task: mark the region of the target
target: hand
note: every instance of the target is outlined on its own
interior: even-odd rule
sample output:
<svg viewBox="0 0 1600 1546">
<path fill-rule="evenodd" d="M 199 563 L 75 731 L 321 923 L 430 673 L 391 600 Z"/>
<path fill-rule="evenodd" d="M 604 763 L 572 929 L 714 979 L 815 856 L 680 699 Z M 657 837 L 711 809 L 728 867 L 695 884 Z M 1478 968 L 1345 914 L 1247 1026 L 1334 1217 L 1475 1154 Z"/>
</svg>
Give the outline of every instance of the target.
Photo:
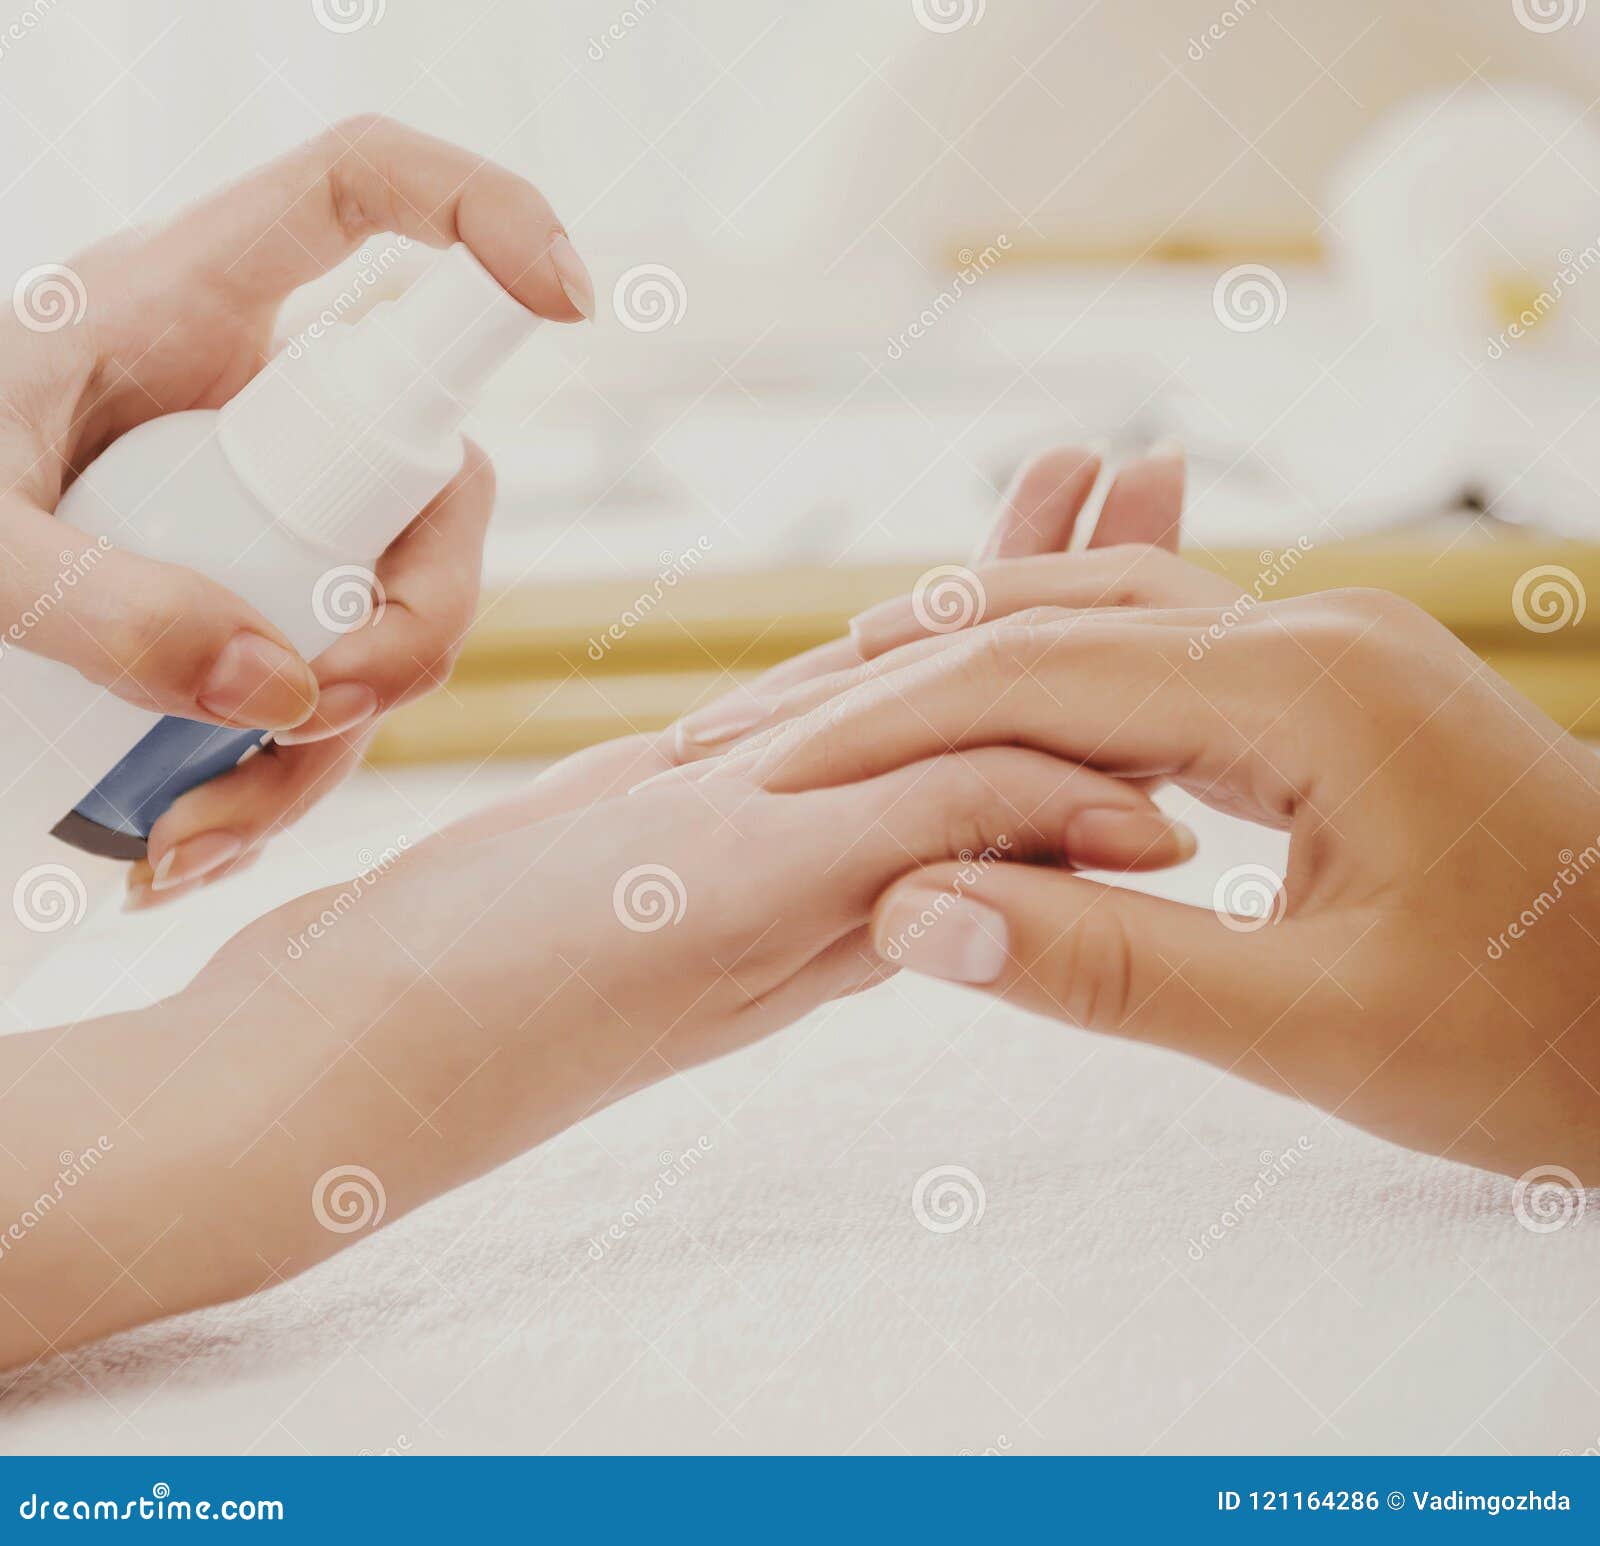
<svg viewBox="0 0 1600 1546">
<path fill-rule="evenodd" d="M 1407 1145 L 1516 1175 L 1552 1163 L 1600 1180 L 1600 1021 L 1591 968 L 1600 938 L 1600 778 L 1595 759 L 1421 611 L 1385 593 L 1339 592 L 1227 611 L 1206 607 L 1133 613 L 1036 611 L 918 645 L 867 667 L 843 696 L 766 731 L 718 761 L 677 774 L 711 797 L 722 779 L 782 794 L 877 776 L 908 761 L 1004 743 L 1046 751 L 1126 777 L 1173 780 L 1215 805 L 1289 831 L 1291 855 L 1281 895 L 1250 867 L 1222 876 L 1213 912 L 1071 877 L 1013 866 L 991 868 L 953 898 L 951 867 L 936 864 L 889 887 L 875 909 L 875 941 L 899 964 L 959 980 L 1076 1024 L 1178 1048 Z M 906 943 L 906 919 L 933 913 L 940 923 Z"/>
<path fill-rule="evenodd" d="M 999 616 L 1046 599 L 1065 605 L 1117 605 L 1136 577 L 1154 582 L 1167 565 L 1229 594 L 1226 586 L 1171 558 L 1178 544 L 1185 475 L 1183 453 L 1175 449 L 1156 452 L 1123 468 L 1110 485 L 1086 552 L 1066 552 L 1100 471 L 1100 459 L 1086 450 L 1061 446 L 1025 462 L 974 556 L 971 581 L 982 600 L 968 622 Z M 673 762 L 690 762 L 716 754 L 765 725 L 789 716 L 797 704 L 825 701 L 860 675 L 853 669 L 899 646 L 944 632 L 912 596 L 889 600 L 853 619 L 849 637 L 811 650 L 680 722 L 672 745 Z"/>
<path fill-rule="evenodd" d="M 784 797 L 727 781 L 708 796 L 690 785 L 614 800 L 473 839 L 449 830 L 364 878 L 296 900 L 249 925 L 178 998 L 128 1017 L 0 1039 L 0 1119 L 11 1161 L 0 1180 L 0 1218 L 19 1218 L 58 1172 L 63 1139 L 107 1138 L 91 1184 L 68 1189 L 6 1266 L 0 1305 L 0 1367 L 146 1320 L 252 1291 L 307 1267 L 366 1233 L 328 1218 L 342 1176 L 387 1220 L 504 1161 L 638 1088 L 753 1041 L 881 970 L 862 933 L 877 894 L 910 867 L 952 858 L 975 876 L 1002 859 L 1115 864 L 1120 853 L 1142 859 L 1165 821 L 1141 792 L 1116 779 L 1025 750 L 994 749 L 908 766 L 852 786 Z M 1089 812 L 1102 816 L 1080 844 L 1077 830 Z M 1118 850 L 1107 813 L 1123 823 Z"/>
<path fill-rule="evenodd" d="M 88 302 L 81 322 L 41 332 L 8 315 L 0 371 L 0 539 L 8 558 L 0 577 L 0 619 L 16 618 L 57 581 L 63 537 L 50 513 L 75 474 L 116 437 L 157 414 L 224 404 L 266 363 L 278 308 L 288 293 L 343 260 L 375 232 L 394 231 L 438 247 L 463 240 L 518 300 L 545 317 L 569 322 L 593 311 L 592 287 L 555 214 L 531 184 L 468 153 L 381 119 L 357 118 L 207 199 L 150 236 L 117 238 L 72 260 Z M 129 885 L 146 902 L 220 870 L 332 788 L 353 767 L 377 716 L 440 682 L 475 610 L 483 536 L 493 500 L 493 474 L 475 447 L 457 477 L 389 549 L 376 570 L 387 599 L 381 627 L 355 630 L 310 664 L 296 657 L 282 633 L 226 588 L 187 570 L 118 550 L 97 561 L 61 604 L 38 614 L 22 642 L 151 711 L 279 732 L 263 754 L 176 802 L 150 834 L 149 861 L 130 868 Z"/>
<path fill-rule="evenodd" d="M 1087 449 L 1060 446 L 1033 456 L 1018 469 L 972 559 L 991 589 L 990 610 L 997 615 L 1013 594 L 1002 573 L 1029 577 L 1026 606 L 1063 593 L 1063 586 L 1094 584 L 1099 573 L 1121 585 L 1129 573 L 1154 576 L 1157 555 L 1168 554 L 1177 545 L 1184 484 L 1182 452 L 1157 452 L 1120 470 L 1107 492 L 1088 555 L 1064 553 L 1102 467 L 1099 458 Z M 449 829 L 459 840 L 487 836 L 623 794 L 654 775 L 714 753 L 720 746 L 800 705 L 834 696 L 845 672 L 884 652 L 890 639 L 922 632 L 908 598 L 886 603 L 857 619 L 849 634 L 803 652 L 725 694 L 665 730 L 622 737 L 583 750 L 546 769 L 525 792 L 457 822 Z M 1212 595 L 1223 583 L 1170 559 Z M 1175 827 L 1174 840 L 1184 845 L 1188 834 Z"/>
</svg>

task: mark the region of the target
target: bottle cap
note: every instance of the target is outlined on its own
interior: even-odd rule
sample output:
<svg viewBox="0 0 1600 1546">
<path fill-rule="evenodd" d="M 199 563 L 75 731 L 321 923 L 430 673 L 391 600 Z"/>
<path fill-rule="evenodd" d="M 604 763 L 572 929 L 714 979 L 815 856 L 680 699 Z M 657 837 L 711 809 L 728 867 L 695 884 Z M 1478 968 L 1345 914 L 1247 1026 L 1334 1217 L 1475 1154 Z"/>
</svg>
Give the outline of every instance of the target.
<svg viewBox="0 0 1600 1546">
<path fill-rule="evenodd" d="M 218 439 L 237 475 L 278 521 L 301 539 L 339 558 L 370 561 L 383 551 L 459 470 L 465 452 L 459 426 L 488 379 L 528 338 L 540 320 L 505 291 L 463 244 L 455 244 L 400 298 L 380 304 L 353 326 L 337 325 L 320 337 L 294 340 L 220 410 Z"/>
</svg>

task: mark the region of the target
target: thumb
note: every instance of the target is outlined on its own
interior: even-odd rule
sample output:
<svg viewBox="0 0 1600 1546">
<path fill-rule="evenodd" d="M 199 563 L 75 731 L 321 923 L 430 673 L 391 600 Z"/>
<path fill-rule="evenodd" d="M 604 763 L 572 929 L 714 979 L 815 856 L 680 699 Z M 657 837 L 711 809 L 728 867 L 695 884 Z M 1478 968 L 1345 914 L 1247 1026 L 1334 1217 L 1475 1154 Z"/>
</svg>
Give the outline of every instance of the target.
<svg viewBox="0 0 1600 1546">
<path fill-rule="evenodd" d="M 1006 864 L 963 879 L 956 867 L 941 864 L 910 873 L 882 894 L 874 911 L 873 944 L 885 962 L 983 989 L 1035 1011 L 1085 1027 L 1176 1047 L 1215 1062 L 1231 1064 L 1296 1003 L 1314 977 L 1298 957 L 1295 923 L 1224 918 L 1210 911 L 1053 871 Z"/>
<path fill-rule="evenodd" d="M 282 729 L 302 722 L 316 706 L 317 684 L 313 672 L 281 632 L 232 591 L 193 571 L 99 544 L 38 511 L 38 522 L 8 521 L 4 538 L 9 557 L 0 586 L 0 648 L 19 646 L 64 663 L 120 697 L 152 711 L 245 728 Z"/>
</svg>

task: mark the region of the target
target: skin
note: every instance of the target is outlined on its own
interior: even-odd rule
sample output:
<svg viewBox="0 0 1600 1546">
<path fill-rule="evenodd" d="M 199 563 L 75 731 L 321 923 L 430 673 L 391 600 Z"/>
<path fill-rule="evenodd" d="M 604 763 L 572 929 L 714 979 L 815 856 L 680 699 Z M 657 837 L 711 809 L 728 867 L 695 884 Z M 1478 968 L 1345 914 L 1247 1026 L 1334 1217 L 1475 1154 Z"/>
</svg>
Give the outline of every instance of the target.
<svg viewBox="0 0 1600 1546">
<path fill-rule="evenodd" d="M 49 331 L 31 330 L 7 308 L 0 329 L 0 615 L 13 618 L 53 586 L 68 553 L 88 545 L 51 515 L 70 481 L 111 441 L 157 414 L 222 405 L 265 365 L 280 305 L 290 292 L 340 263 L 377 232 L 394 232 L 435 247 L 463 241 L 513 296 L 544 318 L 574 322 L 593 312 L 593 287 L 551 207 L 531 184 L 474 155 L 381 118 L 352 119 L 204 200 L 155 232 L 117 237 L 70 260 L 88 301 L 81 321 Z M 481 451 L 471 446 L 461 471 L 384 554 L 375 571 L 387 600 L 380 623 L 348 633 L 312 663 L 299 659 L 279 630 L 227 589 L 191 571 L 117 550 L 96 561 L 65 603 L 42 615 L 22 645 L 71 666 L 118 696 L 157 712 L 279 732 L 265 754 L 175 803 L 150 834 L 149 861 L 130 867 L 130 899 L 144 906 L 244 861 L 257 844 L 332 789 L 358 763 L 362 747 L 381 714 L 442 682 L 476 608 L 483 537 L 493 502 L 493 474 Z"/>
<path fill-rule="evenodd" d="M 609 743 L 559 764 L 519 797 L 460 822 L 357 886 L 331 887 L 281 907 L 237 935 L 181 994 L 137 1012 L 0 1040 L 0 1116 L 7 1160 L 0 1168 L 0 1219 L 32 1222 L 0 1234 L 0 1367 L 14 1366 L 145 1321 L 263 1290 L 366 1236 L 367 1227 L 341 1232 L 337 1177 L 371 1172 L 388 1222 L 655 1081 L 764 1037 L 829 999 L 860 990 L 892 971 L 872 950 L 868 925 L 876 898 L 900 876 L 945 859 L 971 870 L 986 851 L 1024 863 L 1139 869 L 1175 862 L 1193 849 L 1137 784 L 1016 747 L 908 764 L 886 775 L 791 798 L 736 782 L 627 794 L 640 779 L 672 766 L 687 738 L 679 731 Z M 1064 543 L 1096 469 L 1081 453 L 1051 452 L 1030 465 L 1005 501 L 987 550 L 1037 553 Z M 1106 535 L 1177 506 L 1182 468 L 1169 465 L 1118 498 Z M 780 667 L 756 686 L 762 698 L 864 657 L 847 638 Z M 103 1155 L 70 1185 L 59 1185 L 64 1155 L 100 1146 Z M 649 881 L 623 884 L 642 865 L 662 876 L 651 912 Z"/>
<path fill-rule="evenodd" d="M 866 662 L 783 693 L 712 761 L 686 747 L 688 763 L 646 788 L 687 780 L 709 794 L 724 779 L 781 793 L 823 789 L 944 753 L 1007 745 L 1049 752 L 1130 779 L 1173 782 L 1217 808 L 1286 830 L 1291 842 L 1283 893 L 1262 916 L 1238 916 L 1221 884 L 1215 909 L 1194 908 L 1038 868 L 995 866 L 954 894 L 952 868 L 935 864 L 888 887 L 874 910 L 874 942 L 888 960 L 977 987 L 1075 1025 L 1165 1045 L 1309 1102 L 1398 1143 L 1513 1175 L 1557 1164 L 1592 1185 L 1600 1176 L 1600 1015 L 1591 966 L 1600 943 L 1600 882 L 1569 861 L 1600 841 L 1600 764 L 1425 613 L 1385 592 L 1343 591 L 1228 610 L 1237 593 L 1158 547 L 1131 545 L 1102 552 L 980 564 L 989 607 L 976 627 L 928 637 L 907 597 L 856 620 Z M 939 923 L 907 943 L 906 921 L 933 912 Z"/>
</svg>

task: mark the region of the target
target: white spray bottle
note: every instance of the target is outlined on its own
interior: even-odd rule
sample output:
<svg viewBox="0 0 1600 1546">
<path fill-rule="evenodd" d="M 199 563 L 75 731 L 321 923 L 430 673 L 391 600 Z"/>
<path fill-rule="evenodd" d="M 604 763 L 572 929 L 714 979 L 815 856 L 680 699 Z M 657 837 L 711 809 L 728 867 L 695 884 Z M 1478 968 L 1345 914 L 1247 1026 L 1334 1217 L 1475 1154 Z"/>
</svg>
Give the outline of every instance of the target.
<svg viewBox="0 0 1600 1546">
<path fill-rule="evenodd" d="M 458 426 L 484 383 L 528 337 L 538 322 L 458 243 L 403 295 L 360 320 L 280 353 L 222 409 L 181 412 L 150 421 L 115 441 L 76 481 L 58 505 L 58 518 L 103 542 L 198 571 L 235 591 L 279 627 L 304 658 L 312 659 L 349 628 L 351 598 L 365 590 L 377 557 L 459 470 L 465 453 Z M 0 660 L 0 699 L 11 778 L 3 812 L 10 849 L 36 855 L 43 832 L 90 853 L 123 860 L 143 857 L 151 825 L 182 793 L 233 766 L 267 736 L 158 714 L 127 703 L 56 662 L 10 648 Z"/>
</svg>

